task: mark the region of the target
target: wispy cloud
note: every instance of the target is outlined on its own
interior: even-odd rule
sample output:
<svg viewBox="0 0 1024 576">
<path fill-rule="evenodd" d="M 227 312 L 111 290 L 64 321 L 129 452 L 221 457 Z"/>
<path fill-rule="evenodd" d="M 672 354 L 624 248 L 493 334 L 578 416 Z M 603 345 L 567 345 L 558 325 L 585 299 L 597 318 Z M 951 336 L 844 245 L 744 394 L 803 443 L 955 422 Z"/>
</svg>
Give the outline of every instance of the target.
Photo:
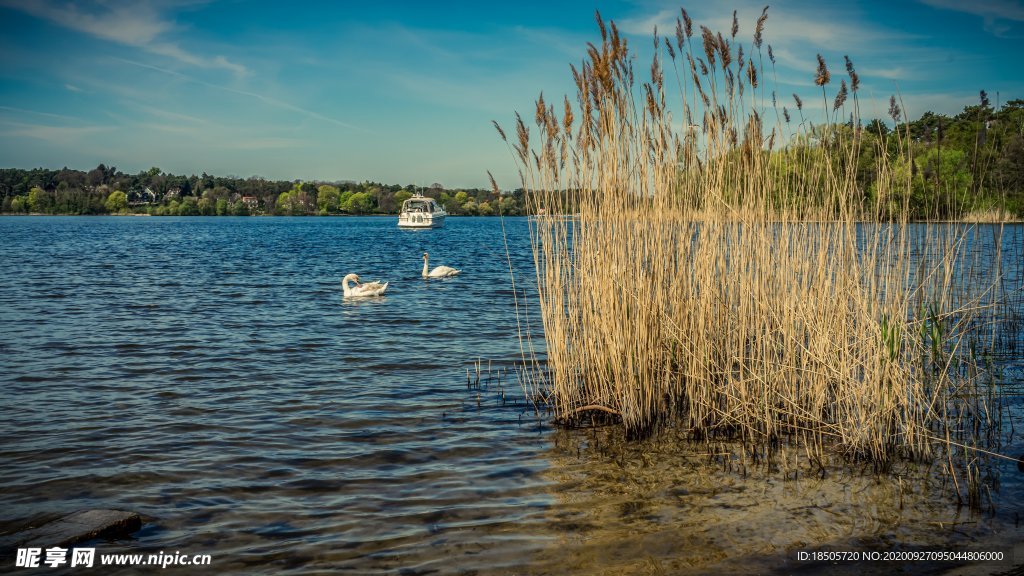
<svg viewBox="0 0 1024 576">
<path fill-rule="evenodd" d="M 174 122 L 178 125 L 184 123 L 199 126 L 204 126 L 210 123 L 208 120 L 193 115 L 172 111 L 141 103 L 134 101 L 128 101 L 129 104 L 133 106 L 145 114 Z"/>
<path fill-rule="evenodd" d="M 891 80 L 903 80 L 916 75 L 903 66 L 889 66 L 887 67 L 864 67 L 860 69 L 860 74 L 866 77 L 870 77 Z"/>
<path fill-rule="evenodd" d="M 147 122 L 142 122 L 134 125 L 140 130 L 147 132 L 156 132 L 184 137 L 192 141 L 203 141 L 225 149 L 244 150 L 258 150 L 291 149 L 302 147 L 308 143 L 298 138 L 256 135 L 252 132 L 218 124 L 190 125 Z"/>
<path fill-rule="evenodd" d="M 61 126 L 0 121 L 0 125 L 8 127 L 4 129 L 0 128 L 0 135 L 6 136 L 25 137 L 41 140 L 57 145 L 65 145 L 70 141 L 76 141 L 85 137 L 112 130 L 110 127 L 94 126 Z"/>
<path fill-rule="evenodd" d="M 27 115 L 37 116 L 69 122 L 80 121 L 79 119 L 66 115 L 48 112 L 8 106 L 0 105 L 0 112 L 8 112 L 20 117 Z"/>
<path fill-rule="evenodd" d="M 191 66 L 213 69 L 226 69 L 238 75 L 248 74 L 248 69 L 244 65 L 230 61 L 222 55 L 206 56 L 190 52 L 166 37 L 179 31 L 175 22 L 163 13 L 164 6 L 151 1 L 115 0 L 108 1 L 94 0 L 83 2 L 66 2 L 59 0 L 36 0 L 29 2 L 17 0 L 0 0 L 0 6 L 15 9 L 60 26 L 104 40 L 142 49 L 148 52 L 170 58 Z"/>
<path fill-rule="evenodd" d="M 256 99 L 268 105 L 298 113 L 315 120 L 331 123 L 346 128 L 366 132 L 371 132 L 366 129 L 287 102 L 279 99 L 254 92 L 232 88 L 212 83 L 172 70 L 130 60 L 117 58 L 117 61 L 127 64 L 155 71 L 179 78 L 183 80 L 225 92 L 244 96 Z"/>
<path fill-rule="evenodd" d="M 957 46 L 935 47 L 932 36 L 918 30 L 911 31 L 877 18 L 856 3 L 817 3 L 812 6 L 798 2 L 770 6 L 764 34 L 764 63 L 768 65 L 767 46 L 771 46 L 777 63 L 771 70 L 773 77 L 784 90 L 801 92 L 811 89 L 817 66 L 815 55 L 822 54 L 838 84 L 839 76 L 844 76 L 842 56 L 849 54 L 865 88 L 886 92 L 898 88 L 893 82 L 918 83 L 928 80 L 930 71 L 951 61 L 969 57 Z M 674 36 L 676 21 L 680 14 L 678 9 L 669 11 L 655 8 L 623 22 L 621 28 L 635 34 L 649 35 L 656 24 L 660 35 Z M 729 9 L 710 3 L 697 6 L 689 12 L 696 26 L 704 25 L 713 31 L 727 32 L 732 24 L 732 4 Z M 735 40 L 750 50 L 755 23 L 766 2 L 762 0 L 735 0 L 740 31 Z M 696 48 L 701 45 L 698 28 L 694 40 Z M 921 0 L 936 2 L 950 2 L 954 0 Z"/>
<path fill-rule="evenodd" d="M 986 31 L 996 36 L 1005 36 L 1013 29 L 1006 22 L 1024 22 L 1024 5 L 1017 0 L 973 0 L 969 2 L 963 2 L 956 0 L 919 0 L 924 4 L 935 8 L 959 12 L 981 17 Z"/>
<path fill-rule="evenodd" d="M 890 47 L 896 42 L 904 42 L 916 38 L 912 34 L 866 22 L 854 11 L 828 4 L 814 6 L 814 10 L 793 6 L 773 6 L 769 9 L 765 37 L 766 41 L 774 46 L 777 53 L 781 47 L 791 46 L 798 47 L 801 52 L 824 51 L 840 46 L 845 50 L 869 49 L 883 42 Z M 680 10 L 672 9 L 623 20 L 620 26 L 622 30 L 631 34 L 649 36 L 656 25 L 660 35 L 672 36 L 675 30 L 676 19 L 680 17 Z M 727 10 L 716 5 L 689 11 L 695 26 L 704 25 L 713 31 L 728 31 L 732 23 L 732 9 Z M 762 0 L 739 0 L 735 3 L 740 29 L 737 39 L 749 44 L 753 32 L 754 25 L 766 2 Z"/>
<path fill-rule="evenodd" d="M 78 93 L 83 92 L 82 88 L 79 87 L 68 83 L 66 83 L 65 85 L 64 83 L 64 88 L 69 91 Z"/>
</svg>

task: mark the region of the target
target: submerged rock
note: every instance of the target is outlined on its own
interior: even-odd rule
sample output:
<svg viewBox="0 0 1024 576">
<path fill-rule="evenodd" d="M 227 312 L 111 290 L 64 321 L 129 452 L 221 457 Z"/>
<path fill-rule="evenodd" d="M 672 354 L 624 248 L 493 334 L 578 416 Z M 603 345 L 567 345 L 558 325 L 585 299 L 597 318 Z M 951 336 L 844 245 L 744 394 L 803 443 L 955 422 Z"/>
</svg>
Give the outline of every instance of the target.
<svg viewBox="0 0 1024 576">
<path fill-rule="evenodd" d="M 119 510 L 95 509 L 78 511 L 48 522 L 40 526 L 19 531 L 4 538 L 4 548 L 43 548 L 55 546 L 65 546 L 94 538 L 130 534 L 140 529 L 142 524 L 141 516 L 137 513 Z"/>
</svg>

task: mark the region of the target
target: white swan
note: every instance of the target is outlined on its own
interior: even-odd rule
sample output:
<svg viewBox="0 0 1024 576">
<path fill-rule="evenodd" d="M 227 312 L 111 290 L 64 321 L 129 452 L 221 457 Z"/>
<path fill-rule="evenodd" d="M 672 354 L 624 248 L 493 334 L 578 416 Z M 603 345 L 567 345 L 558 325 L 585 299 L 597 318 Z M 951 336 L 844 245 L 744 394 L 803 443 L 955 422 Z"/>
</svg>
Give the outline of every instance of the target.
<svg viewBox="0 0 1024 576">
<path fill-rule="evenodd" d="M 362 284 L 359 280 L 359 276 L 353 273 L 345 276 L 342 281 L 344 297 L 348 298 L 353 297 L 361 297 L 378 296 L 383 295 L 388 286 L 388 282 L 381 283 L 379 282 L 374 282 Z M 355 282 L 354 286 L 349 285 L 350 282 Z"/>
<path fill-rule="evenodd" d="M 438 266 L 428 272 L 428 254 L 426 251 L 423 256 L 424 265 L 423 266 L 422 277 L 427 278 L 440 278 L 453 276 L 458 274 L 462 271 L 446 266 Z"/>
</svg>

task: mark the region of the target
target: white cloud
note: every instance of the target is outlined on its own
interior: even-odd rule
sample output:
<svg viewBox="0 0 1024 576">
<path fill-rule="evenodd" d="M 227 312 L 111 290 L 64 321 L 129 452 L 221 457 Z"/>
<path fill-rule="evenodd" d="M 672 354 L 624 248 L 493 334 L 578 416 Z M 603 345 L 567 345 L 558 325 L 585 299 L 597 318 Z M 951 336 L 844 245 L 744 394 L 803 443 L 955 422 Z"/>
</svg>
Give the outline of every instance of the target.
<svg viewBox="0 0 1024 576">
<path fill-rule="evenodd" d="M 924 4 L 932 7 L 966 13 L 986 18 L 1024 22 L 1024 5 L 1015 0 L 973 0 L 969 2 L 964 2 L 960 0 L 919 0 Z"/>
<path fill-rule="evenodd" d="M 0 0 L 0 6 L 19 10 L 37 18 L 104 40 L 142 49 L 151 53 L 168 57 L 191 66 L 214 69 L 225 69 L 242 76 L 248 72 L 245 66 L 231 61 L 223 56 L 206 56 L 187 51 L 175 43 L 163 39 L 171 33 L 178 31 L 178 25 L 162 13 L 161 6 L 150 1 L 116 0 L 107 1 L 95 0 L 78 3 L 55 0 L 36 0 L 29 2 L 14 0 Z"/>
<path fill-rule="evenodd" d="M 65 145 L 70 141 L 74 141 L 103 132 L 109 131 L 113 128 L 97 126 L 62 126 L 22 123 L 17 122 L 3 122 L 9 129 L 0 130 L 0 136 L 26 137 L 44 141 L 57 145 Z"/>
<path fill-rule="evenodd" d="M 67 122 L 78 121 L 78 119 L 70 116 L 48 112 L 27 109 L 0 105 L 0 112 L 5 112 L 12 113 L 18 117 L 26 115 L 40 116 L 43 117 Z"/>
<path fill-rule="evenodd" d="M 919 0 L 924 4 L 935 8 L 953 11 L 981 17 L 985 31 L 997 37 L 1007 37 L 1014 28 L 1006 22 L 1024 22 L 1024 6 L 1019 1 L 1011 0 L 972 0 L 968 3 L 954 0 Z"/>
<path fill-rule="evenodd" d="M 326 122 L 350 129 L 365 132 L 371 132 L 366 129 L 320 113 L 304 108 L 282 100 L 254 92 L 232 88 L 212 83 L 175 71 L 147 64 L 124 59 L 116 59 L 117 61 L 169 75 L 183 80 L 225 92 L 256 99 L 266 104 L 277 108 L 291 111 L 315 120 Z"/>
<path fill-rule="evenodd" d="M 812 62 L 814 52 L 832 51 L 839 47 L 852 53 L 871 51 L 884 42 L 890 49 L 894 43 L 911 41 L 917 37 L 904 31 L 886 28 L 866 22 L 855 9 L 842 5 L 819 3 L 812 8 L 805 6 L 770 6 L 763 37 L 778 56 L 788 48 L 800 53 L 809 53 Z M 700 26 L 704 25 L 714 32 L 727 33 L 732 26 L 733 8 L 736 7 L 739 29 L 736 41 L 747 45 L 751 44 L 755 24 L 767 1 L 763 0 L 738 0 L 726 9 L 716 3 L 689 10 L 694 25 L 695 47 L 699 44 Z M 641 36 L 649 36 L 656 25 L 660 35 L 674 37 L 676 20 L 681 15 L 678 9 L 660 9 L 656 13 L 623 20 L 620 27 L 624 31 Z"/>
</svg>

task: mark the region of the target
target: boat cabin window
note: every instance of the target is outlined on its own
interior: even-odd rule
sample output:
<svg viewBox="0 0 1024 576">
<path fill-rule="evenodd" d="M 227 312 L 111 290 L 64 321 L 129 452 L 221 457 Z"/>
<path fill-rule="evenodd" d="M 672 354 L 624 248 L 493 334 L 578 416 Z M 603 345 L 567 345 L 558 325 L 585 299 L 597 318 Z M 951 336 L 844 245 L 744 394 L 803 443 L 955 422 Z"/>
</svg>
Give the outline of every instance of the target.
<svg viewBox="0 0 1024 576">
<path fill-rule="evenodd" d="M 403 210 L 409 212 L 435 212 L 435 202 L 432 200 L 406 200 Z"/>
</svg>

